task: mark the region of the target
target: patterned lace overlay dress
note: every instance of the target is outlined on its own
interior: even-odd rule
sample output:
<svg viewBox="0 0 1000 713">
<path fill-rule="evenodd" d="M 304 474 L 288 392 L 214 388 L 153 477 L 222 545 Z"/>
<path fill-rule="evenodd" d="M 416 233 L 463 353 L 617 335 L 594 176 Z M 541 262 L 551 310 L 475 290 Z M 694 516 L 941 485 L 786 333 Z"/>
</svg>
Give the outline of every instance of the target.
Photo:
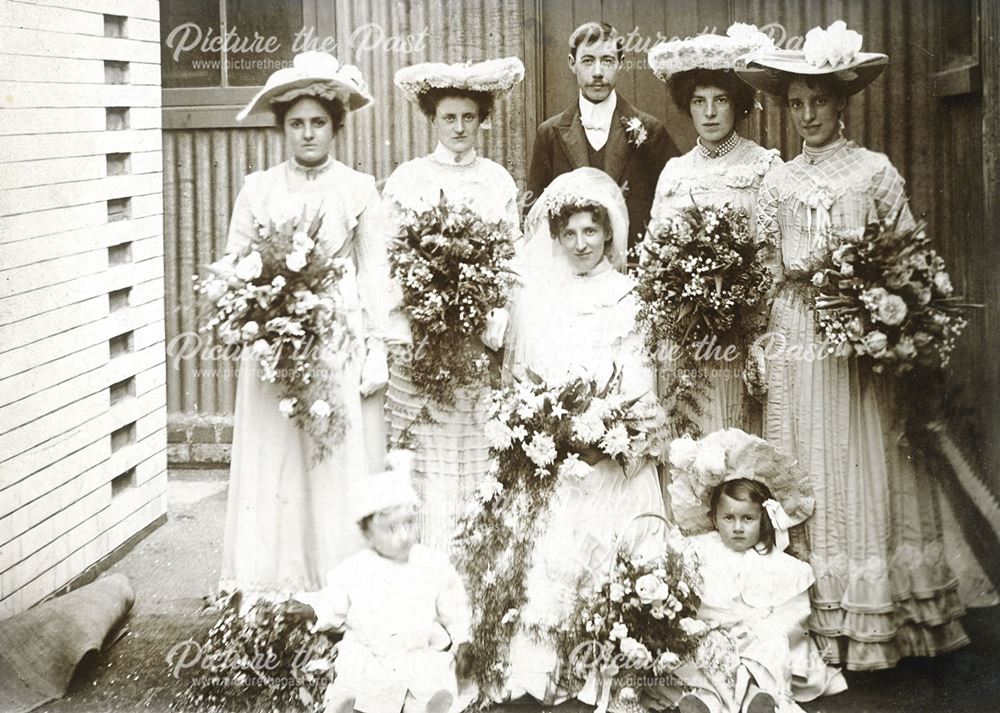
<svg viewBox="0 0 1000 713">
<path fill-rule="evenodd" d="M 666 212 L 681 210 L 696 204 L 720 206 L 727 203 L 748 213 L 753 226 L 760 185 L 767 172 L 782 163 L 777 150 L 765 149 L 754 142 L 734 134 L 731 148 L 723 145 L 714 157 L 699 144 L 685 155 L 669 160 L 659 177 L 652 212 L 652 227 Z M 716 360 L 704 365 L 709 373 L 709 381 L 700 405 L 703 412 L 693 419 L 704 434 L 727 427 L 739 427 L 756 434 L 760 433 L 759 415 L 744 400 L 745 390 L 742 379 L 744 359 L 733 361 Z M 659 364 L 658 384 L 661 398 L 668 398 L 669 394 L 662 393 L 667 388 L 669 364 Z"/>
<path fill-rule="evenodd" d="M 817 152 L 805 148 L 802 155 L 768 173 L 761 187 L 758 214 L 762 234 L 776 250 L 775 269 L 779 282 L 771 310 L 769 332 L 781 334 L 785 349 L 769 349 L 767 364 L 768 393 L 764 411 L 764 437 L 796 457 L 812 477 L 817 502 L 815 514 L 807 524 L 816 583 L 812 592 L 813 613 L 810 624 L 828 660 L 859 671 L 892 667 L 903 657 L 935 655 L 969 643 L 960 621 L 965 609 L 957 591 L 958 582 L 947 562 L 941 524 L 941 494 L 929 475 L 908 459 L 908 443 L 902 438 L 903 414 L 893 384 L 854 358 L 820 357 L 809 280 L 824 251 L 823 227 L 859 228 L 871 221 L 898 215 L 902 225 L 913 224 L 902 178 L 885 156 L 841 139 Z"/>
<path fill-rule="evenodd" d="M 488 469 L 488 447 L 483 432 L 488 391 L 457 394 L 454 408 L 446 409 L 430 406 L 432 423 L 414 423 L 427 400 L 415 391 L 397 358 L 390 365 L 390 377 L 386 395 L 386 414 L 391 442 L 396 443 L 408 428 L 415 443 L 414 485 L 422 500 L 420 541 L 429 547 L 446 552 L 450 550 L 453 533 L 459 517 L 466 510 L 476 488 Z M 448 200 L 466 202 L 487 220 L 507 220 L 516 231 L 519 221 L 516 184 L 504 168 L 491 160 L 472 154 L 460 157 L 440 145 L 433 154 L 401 164 L 388 179 L 382 192 L 387 235 L 396 235 L 398 222 L 394 216 L 400 206 L 436 204 L 442 191 Z M 397 309 L 393 316 L 395 339 L 405 345 L 411 342 L 408 326 Z"/>
</svg>

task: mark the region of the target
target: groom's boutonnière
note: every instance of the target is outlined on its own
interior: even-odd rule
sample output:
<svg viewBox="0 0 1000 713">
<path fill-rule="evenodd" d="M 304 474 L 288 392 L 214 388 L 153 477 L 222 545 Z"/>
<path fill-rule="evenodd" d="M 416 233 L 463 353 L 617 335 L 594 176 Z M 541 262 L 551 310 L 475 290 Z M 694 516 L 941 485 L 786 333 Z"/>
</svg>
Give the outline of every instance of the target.
<svg viewBox="0 0 1000 713">
<path fill-rule="evenodd" d="M 622 117 L 621 122 L 625 129 L 626 137 L 629 144 L 638 149 L 648 138 L 648 133 L 646 128 L 641 119 L 636 115 L 631 117 Z"/>
</svg>

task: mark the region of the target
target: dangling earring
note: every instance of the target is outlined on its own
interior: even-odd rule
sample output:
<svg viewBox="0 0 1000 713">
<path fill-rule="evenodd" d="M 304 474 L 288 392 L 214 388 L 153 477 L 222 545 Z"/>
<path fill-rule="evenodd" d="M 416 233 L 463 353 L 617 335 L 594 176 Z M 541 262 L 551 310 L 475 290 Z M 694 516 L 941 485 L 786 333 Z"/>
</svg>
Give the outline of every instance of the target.
<svg viewBox="0 0 1000 713">
<path fill-rule="evenodd" d="M 841 116 L 839 119 L 838 117 L 838 124 L 840 132 L 841 132 L 842 134 L 846 127 L 845 123 L 842 118 Z"/>
</svg>

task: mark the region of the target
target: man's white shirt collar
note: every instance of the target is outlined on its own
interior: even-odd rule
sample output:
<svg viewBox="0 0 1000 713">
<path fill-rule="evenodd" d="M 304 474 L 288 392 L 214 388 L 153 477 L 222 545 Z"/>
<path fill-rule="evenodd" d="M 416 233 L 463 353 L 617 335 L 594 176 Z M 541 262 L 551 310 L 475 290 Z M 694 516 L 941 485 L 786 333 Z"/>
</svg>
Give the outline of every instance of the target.
<svg viewBox="0 0 1000 713">
<path fill-rule="evenodd" d="M 613 114 L 617 105 L 617 94 L 613 89 L 609 96 L 599 103 L 594 103 L 585 98 L 581 91 L 579 95 L 579 104 L 581 119 L 588 141 L 595 150 L 599 150 L 607 143 Z"/>
</svg>

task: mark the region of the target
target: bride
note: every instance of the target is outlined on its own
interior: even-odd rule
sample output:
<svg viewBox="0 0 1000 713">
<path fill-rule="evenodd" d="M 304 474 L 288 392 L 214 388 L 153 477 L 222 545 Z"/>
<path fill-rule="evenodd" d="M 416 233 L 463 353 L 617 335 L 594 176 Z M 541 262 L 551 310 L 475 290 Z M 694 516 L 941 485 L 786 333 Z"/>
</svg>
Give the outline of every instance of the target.
<svg viewBox="0 0 1000 713">
<path fill-rule="evenodd" d="M 518 269 L 524 284 L 514 301 L 504 369 L 508 382 L 529 369 L 551 384 L 579 376 L 595 378 L 600 385 L 608 381 L 616 368 L 621 371 L 621 395 L 646 399 L 655 410 L 655 374 L 643 358 L 641 337 L 634 332 L 636 303 L 631 294 L 632 280 L 623 274 L 628 220 L 625 202 L 618 186 L 603 172 L 587 167 L 557 177 L 529 213 Z M 646 458 L 623 467 L 596 451 L 580 454 L 594 469 L 585 477 L 559 481 L 534 549 L 525 581 L 527 598 L 510 641 L 509 664 L 501 691 L 482 692 L 498 703 L 528 695 L 550 706 L 582 693 L 559 687 L 560 664 L 552 638 L 545 637 L 567 619 L 574 607 L 580 575 L 589 572 L 599 577 L 607 572 L 614 555 L 615 543 L 623 541 L 633 549 L 656 531 L 649 518 L 633 522 L 640 513 L 662 513 L 662 498 L 655 468 Z"/>
</svg>

